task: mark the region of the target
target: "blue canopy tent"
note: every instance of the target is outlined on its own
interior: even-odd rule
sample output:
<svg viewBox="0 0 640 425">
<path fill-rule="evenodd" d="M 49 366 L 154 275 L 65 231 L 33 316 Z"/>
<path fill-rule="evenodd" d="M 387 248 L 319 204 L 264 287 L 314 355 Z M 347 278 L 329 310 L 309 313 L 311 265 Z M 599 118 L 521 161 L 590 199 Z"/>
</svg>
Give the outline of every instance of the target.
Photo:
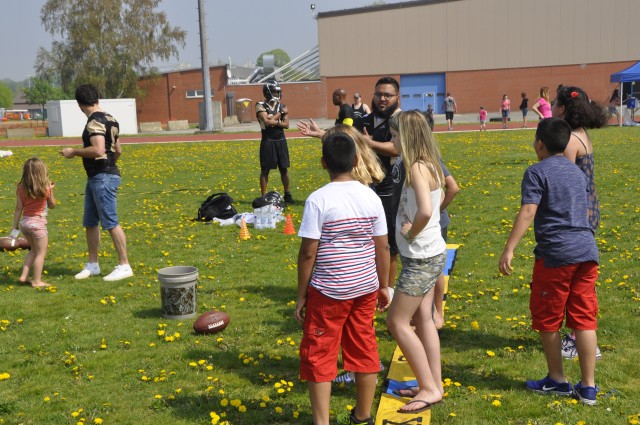
<svg viewBox="0 0 640 425">
<path fill-rule="evenodd" d="M 621 71 L 611 74 L 610 79 L 610 83 L 619 83 L 620 85 L 619 92 L 621 97 L 623 92 L 623 83 L 627 82 L 631 82 L 640 81 L 640 61 L 627 68 Z M 622 124 L 622 118 L 620 115 L 618 120 L 620 127 Z M 633 93 L 630 94 L 633 96 Z"/>
</svg>

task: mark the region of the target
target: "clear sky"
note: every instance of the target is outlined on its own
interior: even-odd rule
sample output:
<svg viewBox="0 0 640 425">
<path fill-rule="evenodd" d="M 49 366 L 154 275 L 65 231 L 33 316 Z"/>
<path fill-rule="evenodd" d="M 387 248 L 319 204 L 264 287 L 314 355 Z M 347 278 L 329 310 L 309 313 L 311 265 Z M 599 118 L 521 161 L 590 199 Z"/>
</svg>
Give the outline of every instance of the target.
<svg viewBox="0 0 640 425">
<path fill-rule="evenodd" d="M 317 45 L 317 22 L 313 19 L 310 4 L 315 3 L 316 11 L 323 12 L 372 5 L 373 0 L 204 0 L 207 26 L 209 63 L 214 64 L 221 60 L 227 63 L 230 57 L 233 64 L 242 65 L 247 62 L 254 62 L 261 53 L 280 47 L 293 58 Z M 7 78 L 21 82 L 34 74 L 33 67 L 37 51 L 41 46 L 49 50 L 53 37 L 45 32 L 40 20 L 40 9 L 47 0 L 3 0 L 0 9 L 0 80 Z M 170 23 L 187 31 L 186 46 L 180 53 L 180 57 L 160 66 L 185 62 L 194 67 L 200 66 L 197 0 L 162 0 L 158 9 L 165 12 Z M 402 0 L 384 0 L 387 4 L 400 2 Z"/>
</svg>

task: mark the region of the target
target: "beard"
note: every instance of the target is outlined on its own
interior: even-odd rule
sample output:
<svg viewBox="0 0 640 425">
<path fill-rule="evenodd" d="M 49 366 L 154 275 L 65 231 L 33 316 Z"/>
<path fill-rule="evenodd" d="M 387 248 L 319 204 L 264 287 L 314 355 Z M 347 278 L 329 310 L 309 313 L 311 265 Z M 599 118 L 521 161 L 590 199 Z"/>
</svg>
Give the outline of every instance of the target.
<svg viewBox="0 0 640 425">
<path fill-rule="evenodd" d="M 372 111 L 375 116 L 384 120 L 385 120 L 391 117 L 398 107 L 398 103 L 397 102 L 392 105 L 388 105 L 386 109 L 383 111 L 379 110 L 375 102 L 373 100 L 372 102 Z"/>
</svg>

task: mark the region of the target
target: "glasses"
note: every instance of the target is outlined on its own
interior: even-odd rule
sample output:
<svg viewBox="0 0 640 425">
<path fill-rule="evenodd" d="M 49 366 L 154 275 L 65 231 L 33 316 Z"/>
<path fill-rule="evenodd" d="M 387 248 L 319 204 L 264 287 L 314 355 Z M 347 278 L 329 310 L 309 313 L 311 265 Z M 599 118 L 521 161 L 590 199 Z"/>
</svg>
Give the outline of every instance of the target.
<svg viewBox="0 0 640 425">
<path fill-rule="evenodd" d="M 397 94 L 387 93 L 375 92 L 373 97 L 379 99 L 382 98 L 386 100 L 389 100 L 396 96 L 397 96 Z"/>
</svg>

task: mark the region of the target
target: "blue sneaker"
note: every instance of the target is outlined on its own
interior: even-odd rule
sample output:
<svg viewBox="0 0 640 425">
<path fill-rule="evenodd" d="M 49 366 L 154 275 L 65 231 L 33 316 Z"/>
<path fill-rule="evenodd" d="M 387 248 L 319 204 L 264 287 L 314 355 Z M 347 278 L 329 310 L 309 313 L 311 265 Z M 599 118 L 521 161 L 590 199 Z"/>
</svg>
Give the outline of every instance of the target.
<svg viewBox="0 0 640 425">
<path fill-rule="evenodd" d="M 586 405 L 596 405 L 597 401 L 596 400 L 597 393 L 599 389 L 597 385 L 595 387 L 587 386 L 583 386 L 580 382 L 574 386 L 573 391 L 573 396 L 579 400 Z"/>
<path fill-rule="evenodd" d="M 571 396 L 573 392 L 573 388 L 569 382 L 561 383 L 557 382 L 552 379 L 547 375 L 546 377 L 540 380 L 530 380 L 526 381 L 527 388 L 535 392 L 542 394 L 551 394 L 565 396 Z"/>
</svg>

